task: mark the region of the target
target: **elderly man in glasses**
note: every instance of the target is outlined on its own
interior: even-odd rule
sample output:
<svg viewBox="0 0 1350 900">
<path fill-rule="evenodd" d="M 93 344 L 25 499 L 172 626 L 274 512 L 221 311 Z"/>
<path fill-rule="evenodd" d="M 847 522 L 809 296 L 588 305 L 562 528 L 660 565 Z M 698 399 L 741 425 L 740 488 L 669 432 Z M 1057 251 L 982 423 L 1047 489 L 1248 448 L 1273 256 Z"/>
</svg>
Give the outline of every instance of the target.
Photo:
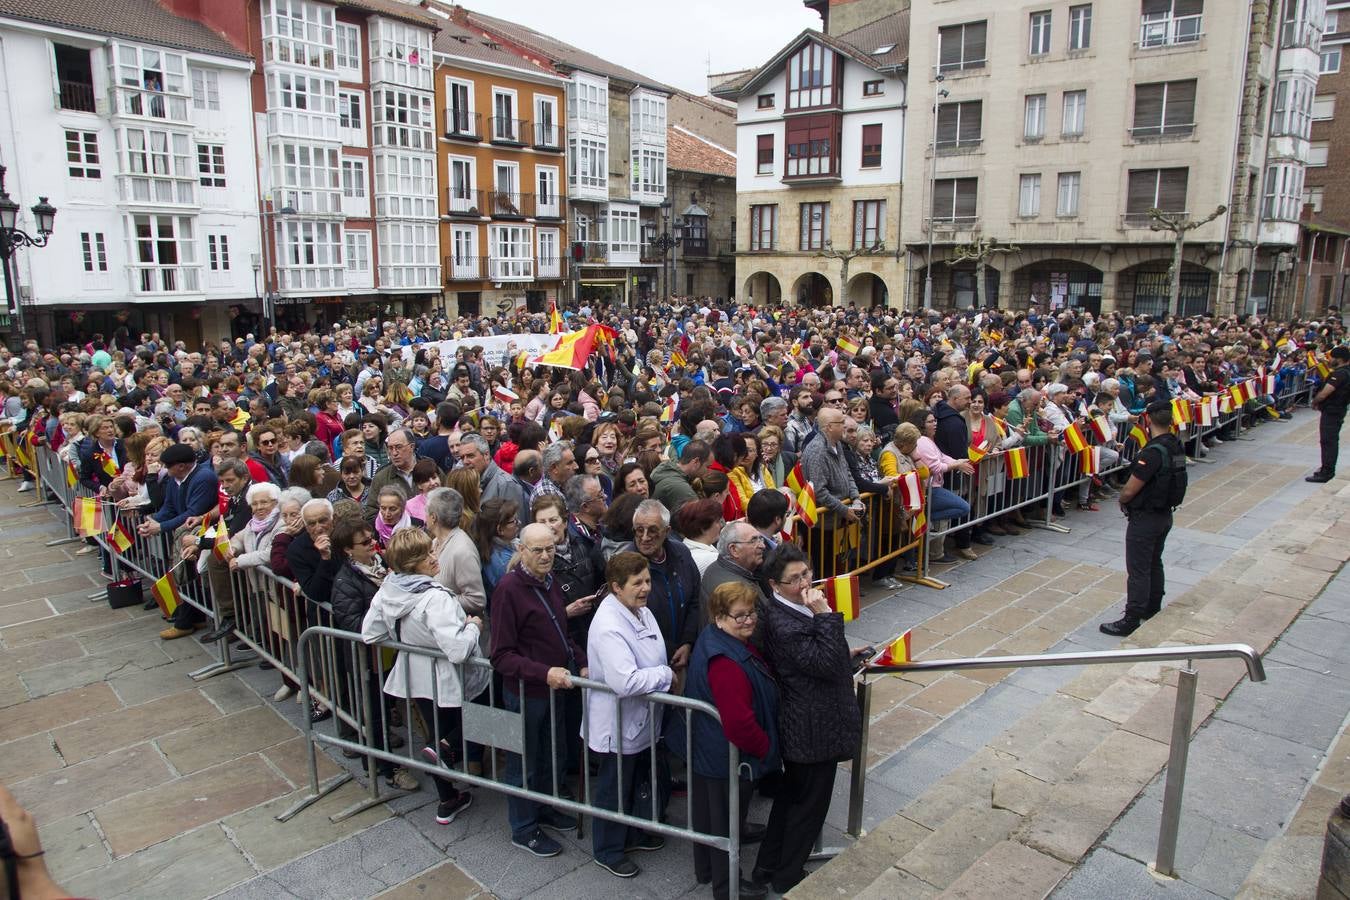
<svg viewBox="0 0 1350 900">
<path fill-rule="evenodd" d="M 647 605 L 655 617 L 661 631 L 672 668 L 680 670 L 686 667 L 699 630 L 700 618 L 699 607 L 701 576 L 690 551 L 683 542 L 670 537 L 670 513 L 660 501 L 648 499 L 638 505 L 633 518 L 634 542 L 620 549 L 635 550 L 647 558 L 651 572 L 652 586 Z"/>
<path fill-rule="evenodd" d="M 700 592 L 700 622 L 706 626 L 709 603 L 713 591 L 720 585 L 731 582 L 740 582 L 752 587 L 766 600 L 769 596 L 765 584 L 761 581 L 759 573 L 766 551 L 766 541 L 756 528 L 747 521 L 738 521 L 726 526 L 722 531 L 717 542 L 718 558 L 712 562 L 702 574 Z"/>
</svg>

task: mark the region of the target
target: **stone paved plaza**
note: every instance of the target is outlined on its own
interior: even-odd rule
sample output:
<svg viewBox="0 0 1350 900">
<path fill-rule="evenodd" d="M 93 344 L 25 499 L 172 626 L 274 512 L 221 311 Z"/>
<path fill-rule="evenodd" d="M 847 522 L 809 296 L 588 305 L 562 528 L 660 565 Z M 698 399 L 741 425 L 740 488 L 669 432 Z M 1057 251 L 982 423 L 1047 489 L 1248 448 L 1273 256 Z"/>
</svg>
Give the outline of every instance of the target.
<svg viewBox="0 0 1350 900">
<path fill-rule="evenodd" d="M 1175 881 L 1156 880 L 1146 869 L 1155 849 L 1176 667 L 1153 665 L 973 672 L 884 678 L 875 686 L 863 838 L 792 892 L 800 897 L 1263 897 L 1311 897 L 1327 812 L 1350 787 L 1350 744 L 1341 732 L 1350 707 L 1350 576 L 1350 482 L 1303 483 L 1317 459 L 1315 416 L 1301 409 L 1292 422 L 1266 424 L 1191 469 L 1192 486 L 1167 547 L 1168 606 L 1123 645 L 1242 641 L 1265 652 L 1269 683 L 1252 685 L 1234 663 L 1203 663 Z M 10 482 L 0 484 L 0 778 L 34 811 L 54 875 L 74 894 L 104 898 L 309 897 L 708 897 L 694 882 L 689 847 L 678 843 L 639 859 L 644 874 L 622 882 L 590 863 L 589 840 L 568 839 L 563 856 L 541 861 L 509 846 L 503 800 L 478 790 L 473 808 L 450 827 L 436 825 L 431 785 L 334 825 L 328 817 L 366 795 L 355 781 L 283 825 L 273 817 L 303 794 L 307 772 L 297 704 L 271 702 L 278 675 L 251 667 L 196 683 L 187 676 L 212 658 L 193 640 L 161 642 L 157 613 L 113 609 L 87 599 L 102 585 L 94 555 L 74 555 L 79 544 L 47 547 L 65 528 Z M 1066 534 L 1039 532 L 1000 541 L 977 560 L 940 573 L 952 586 L 871 597 L 849 632 L 855 642 L 880 641 L 912 626 L 915 655 L 929 658 L 1116 647 L 1096 626 L 1119 615 L 1123 594 L 1123 519 L 1110 503 L 1098 513 L 1072 512 Z M 847 771 L 841 770 L 825 842 L 845 845 Z M 347 761 L 321 756 L 321 775 L 331 776 Z"/>
</svg>

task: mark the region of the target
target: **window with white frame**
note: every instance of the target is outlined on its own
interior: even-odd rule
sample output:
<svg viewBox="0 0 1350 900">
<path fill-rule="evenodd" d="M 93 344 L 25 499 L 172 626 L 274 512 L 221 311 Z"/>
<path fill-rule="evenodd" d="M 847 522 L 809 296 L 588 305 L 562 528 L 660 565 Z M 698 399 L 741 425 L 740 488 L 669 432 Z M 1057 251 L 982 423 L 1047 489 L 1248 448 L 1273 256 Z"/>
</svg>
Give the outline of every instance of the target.
<svg viewBox="0 0 1350 900">
<path fill-rule="evenodd" d="M 360 26 L 354 23 L 337 22 L 335 26 L 336 49 L 335 64 L 341 80 L 356 82 L 364 80 L 361 76 L 362 63 Z"/>
<path fill-rule="evenodd" d="M 446 93 L 448 105 L 446 110 L 447 122 L 447 133 L 453 135 L 478 137 L 479 133 L 474 114 L 474 82 L 450 78 L 446 78 Z"/>
<path fill-rule="evenodd" d="M 1323 35 L 1329 35 L 1339 32 L 1339 11 L 1332 10 L 1325 13 L 1323 24 Z"/>
<path fill-rule="evenodd" d="M 1085 4 L 1069 7 L 1069 37 L 1068 46 L 1070 51 L 1079 51 L 1089 49 L 1091 44 L 1092 4 Z"/>
<path fill-rule="evenodd" d="M 1045 131 L 1047 96 L 1043 94 L 1026 95 L 1024 109 L 1024 140 L 1038 140 L 1044 137 Z"/>
<path fill-rule="evenodd" d="M 64 133 L 65 139 L 68 173 L 71 178 L 94 179 L 101 179 L 101 166 L 96 132 L 91 132 L 67 129 Z"/>
<path fill-rule="evenodd" d="M 1135 86 L 1135 106 L 1131 133 L 1135 138 L 1171 135 L 1187 135 L 1193 133 L 1195 125 L 1195 107 L 1197 80 L 1191 79 L 1179 81 L 1139 84 Z"/>
<path fill-rule="evenodd" d="M 886 239 L 885 228 L 886 200 L 864 200 L 854 202 L 853 240 L 852 245 L 853 249 L 869 249 L 881 246 Z"/>
<path fill-rule="evenodd" d="M 1019 181 L 1019 194 L 1018 215 L 1027 218 L 1040 216 L 1041 190 L 1041 175 L 1037 173 L 1021 174 Z"/>
<path fill-rule="evenodd" d="M 455 279 L 480 279 L 482 275 L 477 246 L 478 228 L 473 226 L 452 226 L 451 231 L 450 278 Z"/>
<path fill-rule="evenodd" d="M 1320 74 L 1330 74 L 1339 73 L 1341 66 L 1342 48 L 1338 46 L 1324 49 L 1320 52 L 1319 69 Z"/>
<path fill-rule="evenodd" d="M 489 227 L 489 277 L 492 281 L 529 279 L 533 277 L 534 262 L 532 228 L 525 225 L 494 225 Z"/>
<path fill-rule="evenodd" d="M 1300 77 L 1282 78 L 1276 85 L 1273 114 L 1272 135 L 1290 135 L 1306 139 L 1311 135 L 1312 108 L 1315 97 L 1315 84 Z"/>
<path fill-rule="evenodd" d="M 1323 207 L 1325 188 L 1322 186 L 1305 186 L 1303 196 L 1303 203 L 1311 206 L 1314 213 L 1321 213 Z"/>
<path fill-rule="evenodd" d="M 1273 164 L 1267 167 L 1262 213 L 1265 219 L 1283 221 L 1296 221 L 1300 216 L 1304 190 L 1303 183 L 1304 179 L 1302 167 L 1291 164 Z"/>
<path fill-rule="evenodd" d="M 191 67 L 190 71 L 194 109 L 216 111 L 220 109 L 219 82 L 217 70 Z"/>
<path fill-rule="evenodd" d="M 569 185 L 577 188 L 599 190 L 607 190 L 608 169 L 607 164 L 607 141 L 572 134 L 569 138 L 569 147 L 571 151 L 568 155 L 569 171 Z"/>
<path fill-rule="evenodd" d="M 607 130 L 608 118 L 608 90 L 606 82 L 595 80 L 578 73 L 568 88 L 568 118 L 587 124 L 589 130 L 603 132 Z"/>
<path fill-rule="evenodd" d="M 369 276 L 371 269 L 371 260 L 370 256 L 371 236 L 369 231 L 357 229 L 347 229 L 344 234 L 346 252 L 345 257 L 345 269 L 354 276 Z"/>
<path fill-rule="evenodd" d="M 561 218 L 562 208 L 559 192 L 559 169 L 555 167 L 536 166 L 536 216 L 550 218 Z"/>
<path fill-rule="evenodd" d="M 1062 217 L 1075 217 L 1079 215 L 1079 210 L 1081 187 L 1081 172 L 1063 172 L 1058 175 L 1056 215 Z"/>
<path fill-rule="evenodd" d="M 494 161 L 493 166 L 494 213 L 517 215 L 521 214 L 519 163 L 513 162 Z"/>
<path fill-rule="evenodd" d="M 1198 42 L 1202 34 L 1203 0 L 1142 0 L 1140 22 L 1139 45 L 1142 49 Z"/>
<path fill-rule="evenodd" d="M 1082 136 L 1085 130 L 1087 95 L 1086 90 L 1064 91 L 1063 100 L 1062 135 L 1066 137 L 1075 137 Z"/>
<path fill-rule="evenodd" d="M 280 218 L 276 221 L 279 275 L 282 290 L 297 291 L 325 290 L 343 287 L 343 245 L 341 224 L 333 222 Z"/>
<path fill-rule="evenodd" d="M 306 0 L 262 0 L 262 32 L 264 47 L 264 60 L 323 69 L 333 69 L 335 65 L 335 6 Z"/>
<path fill-rule="evenodd" d="M 1320 167 L 1328 165 L 1329 151 L 1329 142 L 1325 141 L 1315 141 L 1309 143 L 1308 152 L 1308 160 L 1307 165 L 1310 167 Z"/>
<path fill-rule="evenodd" d="M 766 251 L 775 249 L 777 236 L 777 219 L 778 207 L 775 203 L 765 205 L 751 205 L 750 210 L 750 251 Z"/>
<path fill-rule="evenodd" d="M 196 258 L 194 223 L 193 217 L 183 216 L 139 214 L 132 216 L 132 232 L 134 236 L 133 290 L 142 293 L 173 293 L 199 290 L 199 274 Z"/>
<path fill-rule="evenodd" d="M 376 215 L 380 217 L 434 218 L 438 215 L 435 194 L 435 157 L 420 155 L 377 152 L 374 158 Z"/>
<path fill-rule="evenodd" d="M 787 97 L 786 110 L 817 108 L 834 104 L 838 97 L 837 55 L 833 49 L 817 42 L 813 41 L 804 44 L 790 56 L 786 64 L 787 84 Z"/>
<path fill-rule="evenodd" d="M 338 137 L 337 78 L 319 73 L 311 74 L 281 70 L 266 71 L 269 128 L 273 133 L 334 139 Z"/>
<path fill-rule="evenodd" d="M 429 151 L 434 147 L 433 132 L 432 96 L 425 93 L 389 88 L 378 88 L 372 91 L 372 121 L 375 146 L 390 146 L 408 149 Z"/>
<path fill-rule="evenodd" d="M 1051 48 L 1051 33 L 1052 15 L 1050 11 L 1037 11 L 1030 14 L 1029 27 L 1030 40 L 1029 53 L 1032 57 L 1048 54 Z"/>
<path fill-rule="evenodd" d="M 134 128 L 129 128 L 121 132 L 125 144 L 126 164 L 124 168 L 124 199 L 137 202 L 193 203 L 195 195 L 196 171 L 193 166 L 191 140 L 187 134 Z"/>
<path fill-rule="evenodd" d="M 636 207 L 624 206 L 610 206 L 608 221 L 608 237 L 611 253 L 637 255 L 639 251 L 639 212 Z"/>
<path fill-rule="evenodd" d="M 207 262 L 208 270 L 214 272 L 229 271 L 231 267 L 228 238 L 227 234 L 207 234 Z"/>
<path fill-rule="evenodd" d="M 105 237 L 104 232 L 81 232 L 80 237 L 84 272 L 88 273 L 107 272 L 109 268 Z"/>
<path fill-rule="evenodd" d="M 202 144 L 198 143 L 197 150 L 199 182 L 204 187 L 222 188 L 226 186 L 224 151 L 224 145 L 218 144 Z"/>
<path fill-rule="evenodd" d="M 631 163 L 631 185 L 633 192 L 663 196 L 665 192 L 665 181 L 666 171 L 664 147 L 658 147 L 644 144 L 633 148 Z"/>
<path fill-rule="evenodd" d="M 341 175 L 339 150 L 297 142 L 277 142 L 270 145 L 272 176 L 273 185 L 278 195 L 274 200 L 279 208 L 289 205 L 301 213 L 335 214 L 341 212 Z"/>
<path fill-rule="evenodd" d="M 538 251 L 537 262 L 537 276 L 541 278 L 556 278 L 561 276 L 561 261 L 559 253 L 560 235 L 558 229 L 538 229 L 536 238 Z"/>
<path fill-rule="evenodd" d="M 341 90 L 338 95 L 338 111 L 340 128 L 361 132 L 364 132 L 363 97 L 361 92 Z M 350 143 L 345 136 L 344 143 Z"/>
<path fill-rule="evenodd" d="M 513 143 L 521 142 L 523 137 L 520 133 L 520 121 L 516 118 L 517 102 L 517 91 L 493 87 L 492 93 L 493 111 L 491 126 L 491 139 L 495 141 Z"/>
<path fill-rule="evenodd" d="M 799 204 L 800 224 L 799 250 L 823 250 L 829 237 L 829 203 L 815 202 Z"/>
<path fill-rule="evenodd" d="M 1334 118 L 1336 101 L 1336 94 L 1324 94 L 1315 96 L 1312 109 L 1312 117 L 1314 121 L 1325 121 Z"/>
<path fill-rule="evenodd" d="M 476 206 L 475 193 L 476 161 L 471 157 L 450 156 L 449 161 L 449 170 L 450 182 L 448 188 L 449 211 L 453 213 L 465 213 Z"/>
<path fill-rule="evenodd" d="M 631 105 L 632 131 L 648 138 L 657 138 L 659 143 L 664 143 L 666 134 L 666 117 L 667 111 L 665 98 L 644 92 L 638 92 L 632 96 Z"/>
<path fill-rule="evenodd" d="M 342 172 L 342 193 L 344 198 L 364 200 L 367 196 L 367 176 L 365 159 L 357 157 L 343 157 L 341 162 Z"/>
<path fill-rule="evenodd" d="M 438 225 L 433 222 L 394 222 L 377 222 L 377 231 L 380 287 L 413 288 L 427 288 L 439 286 L 440 266 L 436 255 L 438 250 Z"/>
<path fill-rule="evenodd" d="M 558 118 L 557 101 L 555 97 L 535 94 L 534 99 L 534 145 L 542 147 L 561 147 L 558 127 Z"/>
<path fill-rule="evenodd" d="M 186 121 L 188 117 L 189 85 L 186 61 L 182 54 L 166 52 L 159 49 L 125 44 L 114 44 L 116 64 L 116 95 L 118 110 L 125 115 Z"/>
<path fill-rule="evenodd" d="M 430 29 L 383 17 L 368 18 L 370 57 L 370 83 L 375 84 L 382 82 L 431 92 L 433 63 Z"/>
</svg>

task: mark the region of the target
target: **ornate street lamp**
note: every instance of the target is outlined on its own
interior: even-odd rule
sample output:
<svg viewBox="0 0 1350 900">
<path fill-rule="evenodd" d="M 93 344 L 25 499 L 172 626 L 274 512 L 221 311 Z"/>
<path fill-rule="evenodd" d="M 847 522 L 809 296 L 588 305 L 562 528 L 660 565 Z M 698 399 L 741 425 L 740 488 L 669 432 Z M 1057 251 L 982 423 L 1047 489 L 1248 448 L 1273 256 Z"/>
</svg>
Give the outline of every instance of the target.
<svg viewBox="0 0 1350 900">
<path fill-rule="evenodd" d="M 38 234 L 34 236 L 17 227 L 19 206 L 9 195 L 5 187 L 6 166 L 0 166 L 0 266 L 3 266 L 6 306 L 21 332 L 23 323 L 20 307 L 14 290 L 11 258 L 15 249 L 22 247 L 41 248 L 46 246 L 54 229 L 55 207 L 49 204 L 47 196 L 39 196 L 39 202 L 31 208 Z"/>
</svg>

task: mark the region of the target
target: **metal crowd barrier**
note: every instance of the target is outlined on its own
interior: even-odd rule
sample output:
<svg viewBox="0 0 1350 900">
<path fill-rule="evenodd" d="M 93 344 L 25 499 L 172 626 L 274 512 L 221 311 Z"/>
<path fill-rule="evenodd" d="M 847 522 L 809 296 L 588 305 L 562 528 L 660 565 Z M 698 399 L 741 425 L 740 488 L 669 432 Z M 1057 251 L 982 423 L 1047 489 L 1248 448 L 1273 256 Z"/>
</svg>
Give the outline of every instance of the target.
<svg viewBox="0 0 1350 900">
<path fill-rule="evenodd" d="M 883 494 L 863 493 L 860 497 L 864 509 L 859 513 L 859 522 L 827 529 L 823 522 L 830 514 L 821 506 L 819 513 L 821 520 L 815 527 L 808 528 L 798 522 L 793 537 L 810 561 L 817 580 L 826 580 L 841 576 L 858 576 L 911 555 L 915 560 L 915 570 L 898 572 L 899 579 L 942 589 L 946 584 L 926 574 L 926 557 L 920 551 L 923 536 L 913 534 L 913 520 L 904 516 L 903 507 L 893 491 Z"/>
<path fill-rule="evenodd" d="M 548 751 L 554 763 L 546 789 L 531 789 L 529 742 L 546 739 L 543 734 L 527 733 L 525 712 L 504 708 L 505 688 L 492 679 L 476 702 L 466 700 L 458 707 L 461 723 L 456 743 L 443 734 L 438 715 L 427 722 L 412 700 L 392 697 L 383 692 L 391 666 L 389 652 L 444 661 L 441 650 L 390 641 L 368 646 L 360 635 L 325 626 L 311 626 L 299 637 L 299 677 L 304 698 L 309 699 L 312 680 L 336 686 L 327 700 L 336 704 L 331 729 L 317 728 L 305 717 L 310 793 L 276 818 L 286 821 L 351 779 L 346 773 L 320 785 L 316 753 L 320 744 L 359 754 L 367 759 L 370 796 L 330 818 L 336 822 L 389 798 L 379 793 L 377 763 L 403 767 L 428 775 L 518 798 L 529 799 L 569 813 L 603 819 L 667 837 L 691 841 L 728 854 L 730 897 L 738 897 L 740 874 L 739 795 L 741 762 L 735 745 L 729 743 L 728 766 L 729 813 L 725 835 L 702 832 L 693 827 L 693 790 L 686 794 L 683 825 L 666 820 L 662 787 L 668 783 L 667 752 L 683 750 L 684 760 L 693 759 L 693 716 L 704 714 L 721 723 L 715 706 L 662 691 L 641 696 L 648 713 L 647 743 L 633 776 L 645 775 L 650 803 L 630 813 L 600 805 L 591 768 L 593 753 L 585 738 L 591 726 L 582 692 L 593 691 L 619 696 L 603 682 L 573 676 L 574 690 L 546 690 L 550 722 L 566 722 L 565 707 L 580 703 L 580 733 L 548 727 Z M 497 750 L 520 756 L 520 785 L 505 783 Z M 389 740 L 391 713 L 399 709 L 409 731 L 405 746 L 395 750 Z M 565 784 L 569 753 L 577 764 L 579 795 L 574 795 Z M 681 715 L 683 743 L 673 748 L 663 742 Z M 480 775 L 453 766 L 481 753 Z M 623 705 L 616 703 L 612 734 L 623 735 Z M 621 805 L 625 795 L 623 767 L 618 766 L 616 793 Z M 432 676 L 430 706 L 440 710 L 439 687 Z M 402 693 L 412 695 L 411 666 L 405 666 Z M 463 665 L 492 671 L 488 660 L 474 657 Z M 412 723 L 420 721 L 425 742 L 415 741 Z M 524 679 L 515 683 L 515 697 L 526 698 Z M 318 679 L 311 678 L 316 661 L 324 670 Z"/>
</svg>

